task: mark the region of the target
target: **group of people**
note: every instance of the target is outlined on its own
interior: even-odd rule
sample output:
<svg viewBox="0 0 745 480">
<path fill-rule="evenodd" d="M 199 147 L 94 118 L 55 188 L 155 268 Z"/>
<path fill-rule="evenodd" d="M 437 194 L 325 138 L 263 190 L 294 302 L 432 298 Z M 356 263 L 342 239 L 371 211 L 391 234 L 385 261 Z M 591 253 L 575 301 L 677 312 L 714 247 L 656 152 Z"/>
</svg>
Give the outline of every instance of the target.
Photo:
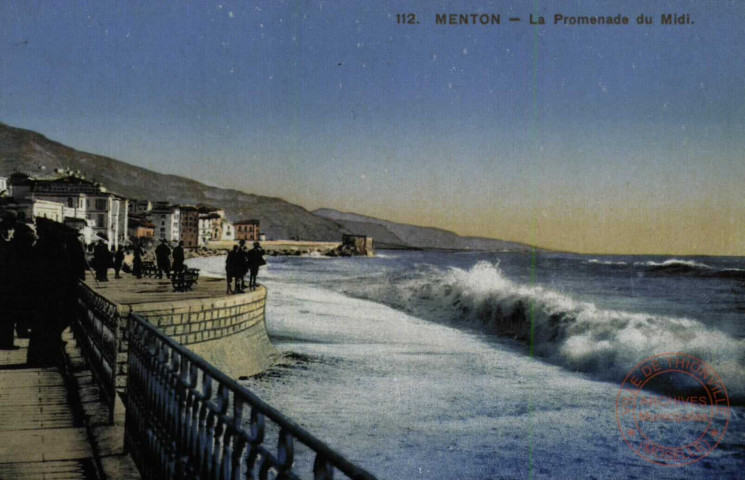
<svg viewBox="0 0 745 480">
<path fill-rule="evenodd" d="M 228 254 L 226 262 L 227 293 L 244 293 L 247 289 L 254 290 L 257 286 L 257 278 L 259 267 L 266 264 L 263 257 L 265 253 L 258 242 L 254 242 L 253 248 L 248 249 L 245 240 L 240 240 Z M 133 256 L 131 271 L 136 278 L 142 278 L 142 257 L 144 253 L 142 247 L 135 245 L 126 250 L 121 246 L 109 250 L 101 240 L 94 249 L 91 265 L 95 272 L 96 281 L 108 281 L 107 274 L 108 269 L 113 267 L 115 271 L 115 278 L 121 278 L 120 273 L 124 264 L 125 253 L 132 250 Z M 157 276 L 161 279 L 165 276 L 169 279 L 175 273 L 185 270 L 185 259 L 184 242 L 180 241 L 172 250 L 164 238 L 154 250 L 156 264 L 158 272 Z M 249 278 L 247 286 L 245 279 L 247 274 Z"/>
<path fill-rule="evenodd" d="M 143 248 L 137 245 L 109 249 L 102 240 L 93 249 L 93 257 L 90 265 L 86 260 L 86 249 L 77 232 L 55 222 L 38 219 L 35 232 L 21 213 L 16 216 L 9 214 L 0 217 L 0 349 L 14 349 L 15 332 L 20 337 L 29 337 L 28 364 L 40 366 L 50 366 L 59 363 L 62 357 L 62 332 L 69 326 L 77 311 L 77 291 L 78 279 L 84 279 L 86 270 L 92 267 L 99 282 L 107 280 L 107 269 L 114 267 L 115 278 L 119 278 L 124 265 L 125 253 L 133 250 L 132 274 L 141 279 Z M 242 293 L 256 288 L 259 267 L 266 264 L 263 250 L 257 241 L 249 250 L 242 239 L 229 253 L 226 261 L 227 293 Z M 171 251 L 164 239 L 155 251 L 160 278 L 185 269 L 183 241 Z M 247 287 L 244 279 L 248 273 L 249 278 Z"/>
<path fill-rule="evenodd" d="M 248 288 L 253 291 L 257 286 L 257 278 L 259 267 L 265 265 L 266 262 L 263 257 L 264 251 L 258 242 L 254 242 L 252 250 L 247 249 L 245 240 L 240 240 L 227 255 L 226 266 L 227 293 L 244 293 L 246 288 L 245 281 L 245 275 L 249 273 L 249 279 Z"/>
<path fill-rule="evenodd" d="M 0 223 L 0 291 L 2 298 L 0 305 L 0 349 L 16 349 L 14 342 L 14 330 L 20 338 L 29 337 L 27 364 L 35 366 L 53 366 L 62 361 L 62 333 L 76 315 L 76 296 L 77 280 L 83 278 L 87 267 L 84 248 L 77 232 L 55 222 L 37 219 L 35 232 L 20 212 L 14 219 L 7 214 Z"/>
<path fill-rule="evenodd" d="M 115 271 L 115 278 L 121 278 L 120 273 L 122 269 L 125 256 L 125 249 L 120 245 L 116 248 L 112 246 L 110 251 L 102 239 L 99 241 L 94 248 L 91 266 L 94 269 L 96 280 L 103 282 L 108 281 L 108 269 L 113 267 Z"/>
<path fill-rule="evenodd" d="M 158 270 L 158 278 L 163 278 L 163 274 L 165 273 L 167 278 L 170 278 L 171 272 L 179 272 L 185 269 L 185 255 L 183 246 L 184 242 L 180 241 L 173 251 L 169 248 L 165 239 L 162 239 L 160 244 L 155 249 L 156 262 Z M 171 254 L 174 261 L 171 264 Z"/>
<path fill-rule="evenodd" d="M 129 271 L 129 267 L 124 264 L 125 254 L 131 250 L 133 254 L 131 272 L 137 279 L 142 278 L 142 259 L 144 252 L 141 246 L 134 245 L 126 249 L 122 246 L 108 248 L 102 240 L 93 248 L 93 257 L 90 264 L 94 271 L 96 280 L 100 282 L 108 282 L 108 269 L 113 267 L 117 279 L 121 278 L 120 271 Z M 184 242 L 180 241 L 172 252 L 164 238 L 155 249 L 155 254 L 158 271 L 158 277 L 162 279 L 164 274 L 168 279 L 173 272 L 179 272 L 185 269 L 185 262 Z"/>
</svg>

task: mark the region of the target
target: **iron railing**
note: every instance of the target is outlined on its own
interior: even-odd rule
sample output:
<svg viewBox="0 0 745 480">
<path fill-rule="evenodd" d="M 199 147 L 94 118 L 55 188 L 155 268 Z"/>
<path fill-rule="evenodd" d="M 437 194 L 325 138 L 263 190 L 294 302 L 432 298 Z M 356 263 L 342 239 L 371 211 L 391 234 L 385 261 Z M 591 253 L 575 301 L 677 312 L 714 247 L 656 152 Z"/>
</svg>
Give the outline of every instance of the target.
<svg viewBox="0 0 745 480">
<path fill-rule="evenodd" d="M 129 318 L 128 392 L 126 402 L 125 443 L 144 479 L 267 479 L 270 475 L 278 479 L 301 479 L 294 467 L 296 441 L 308 448 L 314 457 L 312 469 L 308 463 L 308 473 L 318 480 L 331 480 L 336 470 L 351 479 L 367 480 L 375 477 L 352 463 L 234 380 L 160 331 L 141 316 L 133 313 Z M 267 431 L 277 432 L 276 454 L 266 443 Z"/>
<path fill-rule="evenodd" d="M 122 344 L 123 323 L 118 313 L 117 306 L 96 293 L 82 281 L 77 286 L 77 294 L 78 311 L 72 326 L 76 340 L 98 386 L 102 398 L 109 410 L 109 422 L 113 423 L 117 391 L 118 357 Z"/>
</svg>

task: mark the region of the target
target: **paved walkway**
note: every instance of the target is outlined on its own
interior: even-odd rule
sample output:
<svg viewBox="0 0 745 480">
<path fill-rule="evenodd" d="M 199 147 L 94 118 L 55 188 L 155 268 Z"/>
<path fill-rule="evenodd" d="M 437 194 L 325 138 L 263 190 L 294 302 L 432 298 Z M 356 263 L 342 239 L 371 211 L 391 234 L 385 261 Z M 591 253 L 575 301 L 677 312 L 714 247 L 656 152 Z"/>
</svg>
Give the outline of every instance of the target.
<svg viewBox="0 0 745 480">
<path fill-rule="evenodd" d="M 28 340 L 16 339 L 16 344 L 22 347 L 17 350 L 0 350 L 0 479 L 99 479 L 98 469 L 80 410 L 74 407 L 76 392 L 66 386 L 64 377 L 57 368 L 27 368 L 25 364 Z"/>
<path fill-rule="evenodd" d="M 97 293 L 105 297 L 111 302 L 121 305 L 127 305 L 156 302 L 168 302 L 199 299 L 206 299 L 226 296 L 226 283 L 224 279 L 201 276 L 192 289 L 185 292 L 174 292 L 170 279 L 146 278 L 138 279 L 132 275 L 123 273 L 120 279 L 115 279 L 112 270 L 109 269 L 108 282 L 97 282 L 88 271 L 84 282 Z"/>
</svg>

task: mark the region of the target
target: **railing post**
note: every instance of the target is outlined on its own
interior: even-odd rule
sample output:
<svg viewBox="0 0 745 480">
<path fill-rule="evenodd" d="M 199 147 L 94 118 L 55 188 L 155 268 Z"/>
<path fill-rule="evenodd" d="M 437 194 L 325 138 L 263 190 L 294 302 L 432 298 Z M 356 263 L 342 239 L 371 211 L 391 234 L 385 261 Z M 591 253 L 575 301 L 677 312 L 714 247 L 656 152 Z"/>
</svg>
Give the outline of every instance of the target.
<svg viewBox="0 0 745 480">
<path fill-rule="evenodd" d="M 73 330 L 78 345 L 98 387 L 102 398 L 109 410 L 108 420 L 111 425 L 115 422 L 116 386 L 118 370 L 118 351 L 120 347 L 121 337 L 119 330 L 121 323 L 116 306 L 94 292 L 84 282 L 79 281 L 76 288 L 78 310 L 73 323 Z"/>
<path fill-rule="evenodd" d="M 121 338 L 120 328 L 121 318 L 117 311 L 114 318 L 114 336 L 113 355 L 112 357 L 113 361 L 111 366 L 112 370 L 111 387 L 113 394 L 110 400 L 109 417 L 109 424 L 115 424 L 116 392 L 116 384 L 118 372 L 118 355 Z"/>
</svg>

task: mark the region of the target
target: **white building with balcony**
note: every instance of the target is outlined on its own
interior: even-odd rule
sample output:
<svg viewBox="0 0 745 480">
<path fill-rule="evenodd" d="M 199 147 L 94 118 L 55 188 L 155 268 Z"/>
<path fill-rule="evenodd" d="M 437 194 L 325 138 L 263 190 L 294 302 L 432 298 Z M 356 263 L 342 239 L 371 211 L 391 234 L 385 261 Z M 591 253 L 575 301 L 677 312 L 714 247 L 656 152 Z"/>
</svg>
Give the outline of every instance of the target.
<svg viewBox="0 0 745 480">
<path fill-rule="evenodd" d="M 120 242 L 126 241 L 127 231 L 127 198 L 108 191 L 102 186 L 90 181 L 74 176 L 69 176 L 52 179 L 37 179 L 21 173 L 15 173 L 10 176 L 9 184 L 12 196 L 17 202 L 30 201 L 34 203 L 49 202 L 60 204 L 63 209 L 61 217 L 58 221 L 63 222 L 65 217 L 85 219 L 90 221 L 87 225 L 91 226 L 94 236 L 93 240 L 103 239 L 111 246 L 118 246 Z M 49 209 L 48 216 L 53 213 Z"/>
</svg>

